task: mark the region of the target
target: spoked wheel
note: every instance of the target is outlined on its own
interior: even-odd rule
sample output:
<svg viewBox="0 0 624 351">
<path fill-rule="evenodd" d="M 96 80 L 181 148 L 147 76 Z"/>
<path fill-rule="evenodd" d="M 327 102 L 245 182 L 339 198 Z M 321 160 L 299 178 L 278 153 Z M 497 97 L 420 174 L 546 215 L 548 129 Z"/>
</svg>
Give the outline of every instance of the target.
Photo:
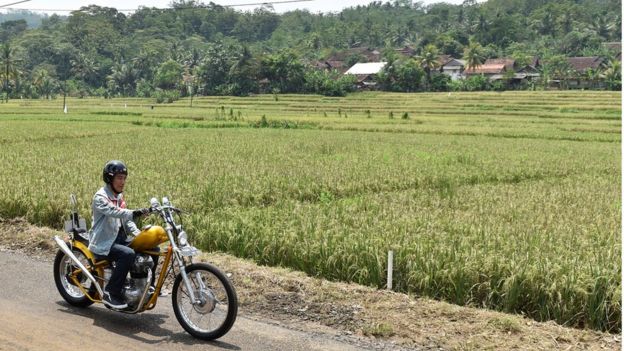
<svg viewBox="0 0 624 351">
<path fill-rule="evenodd" d="M 237 314 L 238 305 L 236 293 L 232 285 L 222 272 L 210 264 L 200 263 L 187 266 L 186 271 L 191 286 L 198 303 L 193 304 L 181 274 L 177 276 L 173 286 L 172 302 L 176 318 L 185 330 L 194 337 L 205 340 L 214 340 L 226 334 L 234 324 Z"/>
<path fill-rule="evenodd" d="M 66 255 L 63 251 L 59 250 L 54 261 L 54 279 L 58 290 L 62 297 L 71 305 L 79 307 L 85 307 L 89 306 L 93 303 L 74 282 L 70 277 L 72 273 L 79 269 L 70 257 Z M 79 274 L 77 278 L 81 286 L 92 295 L 96 290 L 94 284 L 83 274 Z M 71 251 L 85 267 L 89 267 L 89 262 L 85 255 L 79 250 L 75 249 Z"/>
</svg>

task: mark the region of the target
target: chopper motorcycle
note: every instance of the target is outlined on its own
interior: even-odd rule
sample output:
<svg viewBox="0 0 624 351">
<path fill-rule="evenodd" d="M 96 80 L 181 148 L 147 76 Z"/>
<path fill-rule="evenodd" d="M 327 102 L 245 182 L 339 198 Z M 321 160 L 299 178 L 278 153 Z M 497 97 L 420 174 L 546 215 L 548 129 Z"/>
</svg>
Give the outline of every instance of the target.
<svg viewBox="0 0 624 351">
<path fill-rule="evenodd" d="M 206 263 L 194 263 L 193 258 L 201 252 L 189 244 L 187 235 L 180 224 L 176 223 L 175 216 L 181 221 L 182 211 L 172 205 L 165 196 L 161 205 L 155 197 L 150 200 L 150 212 L 158 214 L 166 226 L 150 225 L 145 226 L 129 245 L 136 253 L 135 260 L 126 279 L 123 291 L 128 307 L 122 310 L 111 309 L 118 312 L 135 314 L 153 309 L 156 305 L 167 275 L 175 276 L 172 291 L 172 305 L 177 320 L 188 333 L 197 338 L 205 340 L 212 340 L 222 337 L 230 330 L 236 319 L 238 307 L 237 295 L 233 286 L 224 273 L 214 266 Z M 54 280 L 60 295 L 71 305 L 78 307 L 87 307 L 95 303 L 102 303 L 103 292 L 110 277 L 114 263 L 104 260 L 98 260 L 88 248 L 88 238 L 85 219 L 78 216 L 76 197 L 72 194 L 70 198 L 72 207 L 71 218 L 65 224 L 65 230 L 70 238 L 66 241 L 55 235 L 54 241 L 60 247 L 54 262 Z M 154 265 L 152 254 L 164 257 L 159 273 Z M 169 245 L 165 250 L 155 251 L 154 248 L 168 241 Z M 151 277 L 158 273 L 157 279 Z"/>
</svg>

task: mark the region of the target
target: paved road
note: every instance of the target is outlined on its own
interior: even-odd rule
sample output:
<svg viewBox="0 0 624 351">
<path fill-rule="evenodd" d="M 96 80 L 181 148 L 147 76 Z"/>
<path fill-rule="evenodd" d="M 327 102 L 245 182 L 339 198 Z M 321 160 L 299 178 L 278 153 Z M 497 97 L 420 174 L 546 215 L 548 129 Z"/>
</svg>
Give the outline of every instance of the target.
<svg viewBox="0 0 624 351">
<path fill-rule="evenodd" d="M 231 331 L 218 341 L 206 342 L 195 339 L 185 332 L 178 323 L 173 312 L 170 298 L 160 299 L 156 308 L 143 314 L 131 315 L 113 312 L 98 304 L 82 309 L 67 304 L 57 292 L 53 278 L 51 261 L 42 261 L 16 253 L 0 251 L 0 350 L 74 350 L 78 349 L 107 350 L 149 350 L 153 349 L 180 350 L 337 350 L 341 351 L 388 348 L 377 344 L 368 344 L 362 340 L 319 331 L 307 332 L 294 331 L 271 322 L 256 321 L 240 315 Z"/>
</svg>

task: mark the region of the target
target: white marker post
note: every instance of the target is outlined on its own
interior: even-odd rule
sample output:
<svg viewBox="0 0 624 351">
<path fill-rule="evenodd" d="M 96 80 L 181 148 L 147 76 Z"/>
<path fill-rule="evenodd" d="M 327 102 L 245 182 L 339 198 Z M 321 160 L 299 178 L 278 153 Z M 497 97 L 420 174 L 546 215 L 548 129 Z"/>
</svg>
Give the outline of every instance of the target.
<svg viewBox="0 0 624 351">
<path fill-rule="evenodd" d="M 392 277 L 393 269 L 393 251 L 389 250 L 391 251 L 388 251 L 388 260 L 387 279 L 387 288 L 388 290 L 392 290 L 393 281 L 392 283 L 393 275 Z"/>
</svg>

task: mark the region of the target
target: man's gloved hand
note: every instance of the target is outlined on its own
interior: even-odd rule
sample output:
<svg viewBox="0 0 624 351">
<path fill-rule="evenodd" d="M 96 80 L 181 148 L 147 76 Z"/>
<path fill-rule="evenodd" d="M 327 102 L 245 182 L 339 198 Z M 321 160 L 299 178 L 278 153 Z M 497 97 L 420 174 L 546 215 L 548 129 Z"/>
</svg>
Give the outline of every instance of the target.
<svg viewBox="0 0 624 351">
<path fill-rule="evenodd" d="M 146 208 L 140 208 L 142 209 L 137 209 L 133 211 L 133 217 L 138 218 L 136 217 L 140 217 L 146 215 L 150 213 L 150 209 Z"/>
</svg>

